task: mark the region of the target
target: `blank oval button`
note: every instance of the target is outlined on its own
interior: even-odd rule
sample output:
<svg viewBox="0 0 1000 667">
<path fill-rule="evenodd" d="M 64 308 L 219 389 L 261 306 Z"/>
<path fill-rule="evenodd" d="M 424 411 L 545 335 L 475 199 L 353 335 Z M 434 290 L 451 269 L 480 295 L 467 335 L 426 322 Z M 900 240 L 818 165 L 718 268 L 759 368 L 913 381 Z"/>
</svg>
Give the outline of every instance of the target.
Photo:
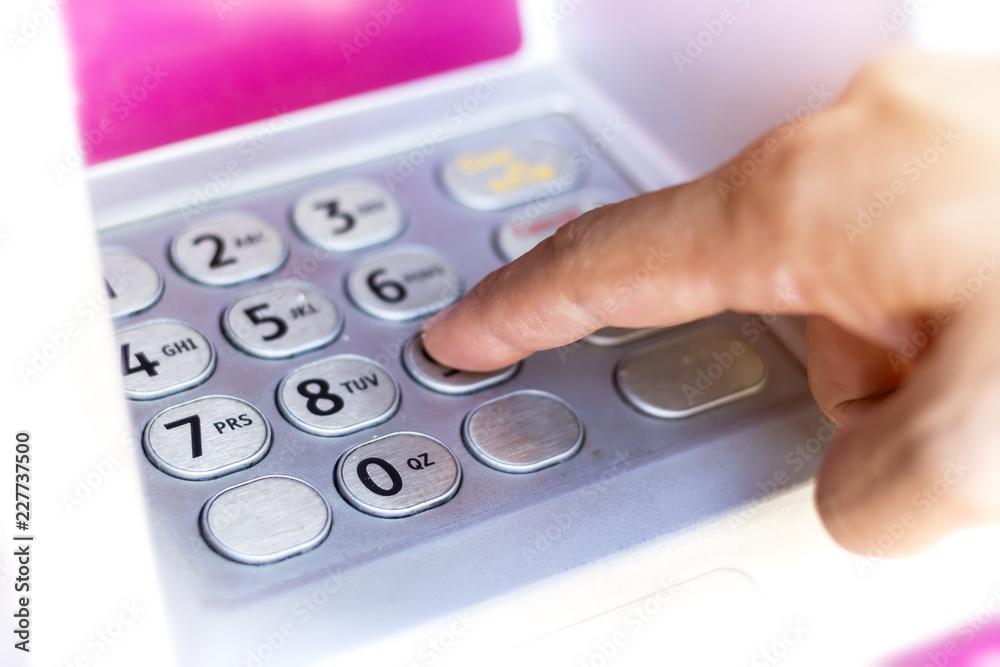
<svg viewBox="0 0 1000 667">
<path fill-rule="evenodd" d="M 332 517 L 327 503 L 316 489 L 302 481 L 286 476 L 266 476 L 225 489 L 211 498 L 201 511 L 200 524 L 204 539 L 216 552 L 236 562 L 258 565 L 276 562 L 307 551 L 321 543 L 329 533 L 332 523 Z"/>
<path fill-rule="evenodd" d="M 616 370 L 616 380 L 619 390 L 629 403 L 642 412 L 657 418 L 674 419 L 690 416 L 762 391 L 766 381 L 766 366 L 762 357 L 751 345 L 725 332 L 702 331 L 683 338 L 666 340 L 638 349 L 622 358 Z"/>
<path fill-rule="evenodd" d="M 553 395 L 538 391 L 520 391 L 485 403 L 470 413 L 464 422 L 463 433 L 466 444 L 473 455 L 483 463 L 498 470 L 514 473 L 533 472 L 568 459 L 578 452 L 583 442 L 584 430 L 578 417 L 566 403 Z"/>
</svg>

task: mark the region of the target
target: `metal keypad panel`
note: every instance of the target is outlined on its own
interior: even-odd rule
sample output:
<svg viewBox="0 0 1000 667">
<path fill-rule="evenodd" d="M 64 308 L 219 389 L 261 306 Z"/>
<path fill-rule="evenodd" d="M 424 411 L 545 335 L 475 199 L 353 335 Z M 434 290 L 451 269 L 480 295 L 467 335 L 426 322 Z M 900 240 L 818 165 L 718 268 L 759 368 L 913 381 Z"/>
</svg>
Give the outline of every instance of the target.
<svg viewBox="0 0 1000 667">
<path fill-rule="evenodd" d="M 636 190 L 567 118 L 549 117 L 439 144 L 421 168 L 411 168 L 406 153 L 208 203 L 205 207 L 102 231 L 105 251 L 128 253 L 150 264 L 163 281 L 156 301 L 121 317 L 122 378 L 130 398 L 129 407 L 143 438 L 142 474 L 157 524 L 187 560 L 207 593 L 229 600 L 263 596 L 331 570 L 367 566 L 384 559 L 389 569 L 412 548 L 435 547 L 509 521 L 539 519 L 551 498 L 588 490 L 595 479 L 617 491 L 621 471 L 701 445 L 711 435 L 809 395 L 803 372 L 768 334 L 751 330 L 760 340 L 748 339 L 742 316 L 730 313 L 713 318 L 711 327 L 750 344 L 767 361 L 768 382 L 757 394 L 682 420 L 651 419 L 635 410 L 614 378 L 619 362 L 651 344 L 684 339 L 706 329 L 706 324 L 659 331 L 604 330 L 584 343 L 544 352 L 494 373 L 468 373 L 440 366 L 423 354 L 419 336 L 424 320 L 506 261 L 498 240 L 513 218 L 577 209 L 588 202 L 618 201 Z M 497 210 L 472 208 L 446 188 L 441 173 L 456 155 L 480 155 L 527 142 L 558 146 L 578 164 L 573 179 L 533 191 L 527 177 L 509 192 L 542 199 Z M 520 158 L 495 154 L 497 174 L 514 184 Z M 183 237 L 198 254 L 186 270 L 172 249 Z M 308 206 L 320 222 L 314 239 L 297 209 Z M 497 546 L 496 557 L 510 563 L 522 557 L 513 547 Z M 219 222 L 235 220 L 263 226 L 263 236 Z M 538 239 L 559 225 L 550 219 L 534 231 Z M 364 231 L 356 249 L 334 245 Z M 254 259 L 263 245 L 272 253 L 264 262 Z M 240 274 L 224 272 L 252 265 L 257 268 Z"/>
<path fill-rule="evenodd" d="M 442 394 L 453 395 L 469 394 L 481 391 L 505 382 L 515 375 L 520 366 L 520 362 L 492 372 L 470 372 L 454 369 L 441 365 L 429 356 L 423 347 L 422 336 L 418 334 L 410 339 L 403 349 L 402 362 L 411 377 L 426 388 Z"/>
<path fill-rule="evenodd" d="M 236 562 L 257 565 L 273 563 L 307 551 L 319 545 L 329 534 L 332 523 L 332 515 L 321 493 L 304 481 L 284 476 L 268 476 L 242 483 L 219 492 L 206 503 L 200 517 L 201 531 L 207 542 L 216 552 Z"/>
<path fill-rule="evenodd" d="M 458 274 L 448 261 L 436 252 L 423 248 L 409 248 L 404 250 L 394 250 L 368 259 L 353 269 L 347 283 L 347 289 L 352 299 L 359 308 L 378 318 L 393 321 L 402 321 L 414 319 L 431 314 L 458 300 L 462 290 Z"/>
<path fill-rule="evenodd" d="M 300 199 L 294 211 L 293 217 L 296 228 L 303 237 L 315 246 L 334 252 L 349 252 L 391 240 L 401 233 L 405 224 L 404 211 L 393 196 L 379 188 L 357 184 L 339 184 L 309 192 Z"/>
<path fill-rule="evenodd" d="M 275 272 L 282 266 L 288 254 L 288 245 L 285 239 L 273 226 L 262 220 L 244 215 L 234 215 L 191 226 L 178 235 L 170 247 L 171 257 L 178 270 L 192 280 L 206 285 L 224 286 L 252 280 Z"/>
<path fill-rule="evenodd" d="M 322 436 L 343 436 L 386 421 L 395 413 L 399 403 L 399 390 L 395 381 L 384 367 L 369 359 L 360 356 L 344 354 L 319 361 L 298 368 L 282 380 L 277 390 L 278 407 L 287 420 L 304 431 Z"/>
<path fill-rule="evenodd" d="M 275 359 L 294 356 L 329 344 L 339 334 L 343 324 L 342 314 L 332 300 L 318 288 L 301 283 L 277 283 L 251 293 L 234 302 L 223 314 L 222 322 L 225 334 L 234 345 L 249 354 L 266 359 Z"/>
<path fill-rule="evenodd" d="M 102 252 L 102 263 L 111 316 L 116 319 L 138 313 L 152 307 L 159 299 L 163 290 L 163 278 L 154 265 L 137 254 L 126 250 L 107 249 Z"/>
<path fill-rule="evenodd" d="M 166 409 L 150 421 L 144 433 L 143 446 L 150 461 L 159 469 L 176 477 L 189 480 L 204 480 L 219 477 L 251 466 L 263 459 L 271 445 L 271 428 L 264 416 L 254 407 L 245 401 L 227 396 L 206 396 Z"/>
<path fill-rule="evenodd" d="M 137 400 L 150 400 L 170 395 L 197 386 L 209 378 L 215 368 L 215 350 L 204 335 L 192 327 L 179 321 L 162 319 L 150 321 L 119 331 L 116 337 L 120 349 L 121 367 L 125 392 L 129 398 Z"/>
<path fill-rule="evenodd" d="M 626 400 L 637 409 L 654 417 L 673 419 L 687 417 L 751 395 L 764 389 L 767 374 L 765 361 L 752 345 L 726 332 L 703 332 L 688 337 L 661 341 L 631 352 L 620 361 L 615 374 L 616 383 Z"/>
<path fill-rule="evenodd" d="M 357 446 L 344 454 L 337 463 L 335 479 L 338 490 L 351 505 L 363 512 L 385 518 L 395 518 L 413 515 L 443 504 L 457 493 L 461 479 L 461 468 L 451 451 L 437 440 L 419 433 L 401 431 Z"/>
<path fill-rule="evenodd" d="M 574 159 L 572 152 L 563 146 L 541 141 L 522 141 L 492 145 L 480 151 L 460 153 L 446 162 L 441 172 L 441 180 L 449 194 L 464 205 L 480 210 L 499 210 L 532 201 L 552 192 L 569 192 L 581 184 L 586 161 L 580 162 Z"/>
<path fill-rule="evenodd" d="M 556 396 L 538 391 L 520 391 L 488 402 L 475 409 L 466 419 L 463 429 L 464 439 L 471 453 L 484 464 L 504 472 L 523 473 L 533 472 L 566 460 L 578 452 L 583 442 L 584 432 L 582 423 L 570 406 Z"/>
</svg>

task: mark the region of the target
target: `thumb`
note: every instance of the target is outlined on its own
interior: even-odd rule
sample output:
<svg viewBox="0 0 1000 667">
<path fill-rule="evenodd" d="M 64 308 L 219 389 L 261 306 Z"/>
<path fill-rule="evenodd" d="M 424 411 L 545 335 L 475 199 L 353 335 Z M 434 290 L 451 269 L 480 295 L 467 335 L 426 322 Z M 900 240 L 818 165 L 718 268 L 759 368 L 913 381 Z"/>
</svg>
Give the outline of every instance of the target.
<svg viewBox="0 0 1000 667">
<path fill-rule="evenodd" d="M 870 556 L 898 556 L 920 551 L 959 529 L 1000 519 L 1000 440 L 994 419 L 1000 408 L 1000 348 L 996 344 L 998 328 L 991 320 L 998 304 L 981 297 L 937 334 L 930 350 L 899 389 L 875 407 L 851 419 L 835 436 L 817 477 L 816 496 L 817 508 L 832 537 L 847 549 Z"/>
</svg>

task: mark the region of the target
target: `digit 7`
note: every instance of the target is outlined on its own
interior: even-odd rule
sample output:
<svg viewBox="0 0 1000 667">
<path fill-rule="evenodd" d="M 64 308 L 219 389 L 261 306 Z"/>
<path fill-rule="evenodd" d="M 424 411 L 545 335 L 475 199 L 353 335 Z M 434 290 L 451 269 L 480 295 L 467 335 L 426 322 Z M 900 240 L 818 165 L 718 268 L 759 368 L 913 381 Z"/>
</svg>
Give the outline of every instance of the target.
<svg viewBox="0 0 1000 667">
<path fill-rule="evenodd" d="M 197 458 L 202 456 L 202 443 L 200 422 L 200 418 L 198 414 L 176 420 L 172 422 L 164 424 L 164 428 L 170 430 L 185 425 L 189 425 L 191 429 L 192 458 Z"/>
</svg>

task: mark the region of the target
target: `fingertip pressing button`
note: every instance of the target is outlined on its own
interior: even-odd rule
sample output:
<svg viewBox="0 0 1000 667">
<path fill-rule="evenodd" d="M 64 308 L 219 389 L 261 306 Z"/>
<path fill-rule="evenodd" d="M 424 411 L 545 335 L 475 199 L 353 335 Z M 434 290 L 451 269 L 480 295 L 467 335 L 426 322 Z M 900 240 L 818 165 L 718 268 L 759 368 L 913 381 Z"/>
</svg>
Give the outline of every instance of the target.
<svg viewBox="0 0 1000 667">
<path fill-rule="evenodd" d="M 407 371 L 414 380 L 426 388 L 439 393 L 451 395 L 471 394 L 505 382 L 513 377 L 521 366 L 520 362 L 495 371 L 485 372 L 471 372 L 450 368 L 435 361 L 424 349 L 422 335 L 418 334 L 409 340 L 403 349 L 402 362 Z"/>
<path fill-rule="evenodd" d="M 699 331 L 680 338 L 673 338 L 651 344 L 629 353 L 620 360 L 615 372 L 617 387 L 628 403 L 645 414 L 662 419 L 676 419 L 691 416 L 760 392 L 766 384 L 767 372 L 765 361 L 753 346 L 737 337 L 722 331 Z"/>
</svg>

